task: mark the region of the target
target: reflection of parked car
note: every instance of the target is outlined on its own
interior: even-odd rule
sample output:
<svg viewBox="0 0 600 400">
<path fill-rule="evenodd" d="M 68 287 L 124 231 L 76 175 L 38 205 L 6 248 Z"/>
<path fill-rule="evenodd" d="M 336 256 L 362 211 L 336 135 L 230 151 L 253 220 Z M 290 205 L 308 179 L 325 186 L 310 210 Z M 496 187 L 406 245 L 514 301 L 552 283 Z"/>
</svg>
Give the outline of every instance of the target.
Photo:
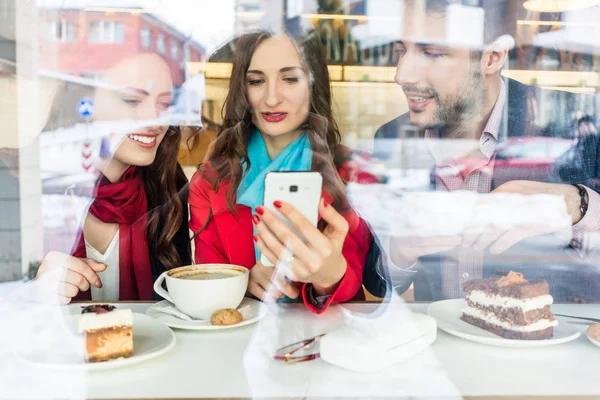
<svg viewBox="0 0 600 400">
<path fill-rule="evenodd" d="M 344 183 L 351 183 L 349 182 L 364 184 L 381 183 L 385 181 L 385 172 L 381 164 L 368 153 L 351 149 L 345 146 L 339 145 L 336 151 L 334 161 L 337 166 L 340 177 Z"/>
<path fill-rule="evenodd" d="M 531 138 L 518 138 L 511 139 L 499 145 L 494 160 L 493 167 L 496 175 L 500 175 L 504 177 L 523 177 L 523 171 L 527 171 L 527 180 L 544 181 L 549 181 L 553 165 L 557 158 L 561 156 L 574 146 L 574 142 L 568 139 L 539 137 Z M 456 167 L 462 171 L 470 171 L 478 167 L 481 162 L 480 158 L 472 157 L 474 158 L 463 158 L 456 161 Z M 431 184 L 435 185 L 435 177 L 441 174 L 434 169 L 431 175 Z"/>
<path fill-rule="evenodd" d="M 575 144 L 570 139 L 548 138 L 528 138 L 526 139 L 510 139 L 506 145 L 500 148 L 496 155 L 494 168 L 503 170 L 507 176 L 511 176 L 511 172 L 518 172 L 526 169 L 530 171 L 530 180 L 548 181 L 549 175 L 555 160 L 566 152 Z"/>
</svg>

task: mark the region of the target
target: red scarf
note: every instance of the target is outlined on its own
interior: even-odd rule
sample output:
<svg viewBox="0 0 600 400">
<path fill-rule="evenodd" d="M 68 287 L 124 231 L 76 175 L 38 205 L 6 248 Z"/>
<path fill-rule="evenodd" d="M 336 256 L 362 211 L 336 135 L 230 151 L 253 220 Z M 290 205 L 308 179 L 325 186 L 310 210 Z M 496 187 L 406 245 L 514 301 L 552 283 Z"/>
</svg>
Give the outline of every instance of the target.
<svg viewBox="0 0 600 400">
<path fill-rule="evenodd" d="M 103 177 L 95 190 L 95 198 L 88 211 L 103 222 L 119 224 L 119 300 L 123 301 L 132 300 L 153 300 L 153 280 L 146 234 L 148 203 L 141 175 L 134 167 L 130 167 L 123 175 L 119 182 L 111 183 L 107 178 Z M 85 241 L 81 230 L 73 256 L 86 258 Z M 78 295 L 74 300 L 91 300 L 91 290 Z"/>
</svg>

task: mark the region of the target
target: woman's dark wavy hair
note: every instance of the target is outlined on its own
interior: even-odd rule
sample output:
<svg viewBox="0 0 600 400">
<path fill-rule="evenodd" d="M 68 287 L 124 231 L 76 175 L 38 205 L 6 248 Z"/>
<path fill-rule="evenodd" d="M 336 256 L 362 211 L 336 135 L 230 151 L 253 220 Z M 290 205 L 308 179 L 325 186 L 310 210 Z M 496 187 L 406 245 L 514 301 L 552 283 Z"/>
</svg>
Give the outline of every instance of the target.
<svg viewBox="0 0 600 400">
<path fill-rule="evenodd" d="M 180 126 L 170 126 L 157 150 L 155 160 L 148 166 L 140 168 L 148 203 L 148 224 L 146 230 L 146 236 L 149 247 L 161 264 L 168 270 L 180 266 L 180 258 L 177 249 L 173 243 L 174 238 L 180 227 L 184 218 L 184 207 L 188 206 L 181 199 L 186 197 L 187 185 L 187 178 L 177 160 L 181 137 Z"/>
<path fill-rule="evenodd" d="M 276 35 L 271 32 L 255 32 L 240 36 L 235 46 L 232 71 L 227 96 L 222 110 L 223 120 L 222 128 L 219 132 L 210 159 L 211 169 L 203 168 L 207 179 L 211 181 L 214 191 L 218 190 L 220 185 L 227 180 L 232 184 L 227 195 L 228 208 L 234 212 L 235 196 L 244 172 L 244 164 L 250 165 L 247 150 L 250 137 L 255 127 L 252 121 L 251 108 L 247 99 L 247 80 L 246 76 L 253 54 L 261 43 Z M 313 153 L 312 170 L 321 172 L 323 179 L 323 189 L 334 198 L 333 206 L 340 211 L 346 208 L 345 191 L 333 161 L 336 148 L 340 143 L 341 139 L 338 127 L 333 117 L 331 92 L 328 69 L 323 50 L 319 40 L 313 33 L 302 39 L 297 39 L 289 36 L 297 49 L 309 82 L 310 98 L 309 116 L 301 127 L 307 131 Z"/>
</svg>

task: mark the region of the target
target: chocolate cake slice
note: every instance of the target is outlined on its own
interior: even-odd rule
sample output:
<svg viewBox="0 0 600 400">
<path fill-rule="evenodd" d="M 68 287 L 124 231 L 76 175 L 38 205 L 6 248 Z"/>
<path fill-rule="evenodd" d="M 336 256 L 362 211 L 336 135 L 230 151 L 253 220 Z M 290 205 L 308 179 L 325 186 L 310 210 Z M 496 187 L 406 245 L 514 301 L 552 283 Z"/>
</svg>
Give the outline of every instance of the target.
<svg viewBox="0 0 600 400">
<path fill-rule="evenodd" d="M 532 340 L 548 339 L 552 337 L 554 328 L 558 324 L 551 311 L 552 297 L 549 293 L 549 287 L 547 281 L 533 282 L 527 281 L 521 274 L 511 271 L 508 275 L 498 279 L 480 279 L 468 281 L 463 284 L 467 306 L 463 309 L 461 319 L 466 322 L 507 339 Z"/>
</svg>

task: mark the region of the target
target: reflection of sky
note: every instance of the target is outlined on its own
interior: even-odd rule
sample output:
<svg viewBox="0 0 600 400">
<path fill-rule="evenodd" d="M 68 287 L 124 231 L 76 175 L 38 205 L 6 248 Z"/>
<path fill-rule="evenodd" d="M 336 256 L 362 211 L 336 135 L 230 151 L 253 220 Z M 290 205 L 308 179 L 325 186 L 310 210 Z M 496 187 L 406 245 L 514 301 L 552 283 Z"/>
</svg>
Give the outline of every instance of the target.
<svg viewBox="0 0 600 400">
<path fill-rule="evenodd" d="M 233 35 L 235 18 L 234 9 L 235 0 L 221 0 L 215 1 L 199 0 L 38 0 L 37 4 L 39 8 L 46 7 L 78 8 L 91 7 L 115 7 L 126 8 L 143 7 L 175 26 L 179 30 L 185 34 L 191 35 L 194 39 L 206 47 L 209 53 L 217 46 Z"/>
</svg>

